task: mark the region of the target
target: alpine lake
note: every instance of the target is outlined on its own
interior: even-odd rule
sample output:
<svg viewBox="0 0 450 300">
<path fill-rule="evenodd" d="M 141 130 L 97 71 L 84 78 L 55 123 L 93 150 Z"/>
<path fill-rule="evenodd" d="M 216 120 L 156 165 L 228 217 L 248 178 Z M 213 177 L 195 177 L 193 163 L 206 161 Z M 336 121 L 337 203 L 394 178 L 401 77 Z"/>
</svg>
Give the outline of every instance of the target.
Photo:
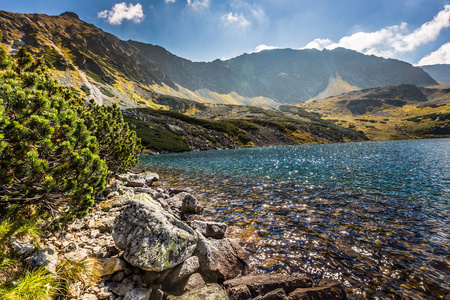
<svg viewBox="0 0 450 300">
<path fill-rule="evenodd" d="M 228 227 L 227 236 L 238 240 L 251 254 L 247 273 L 282 273 L 295 276 L 307 275 L 317 281 L 327 276 L 344 282 L 349 299 L 443 299 L 450 291 L 450 139 L 426 139 L 418 140 L 386 141 L 239 149 L 142 156 L 137 169 L 159 173 L 161 186 L 186 190 L 195 195 L 205 208 L 204 214 L 207 219 L 226 223 Z"/>
</svg>

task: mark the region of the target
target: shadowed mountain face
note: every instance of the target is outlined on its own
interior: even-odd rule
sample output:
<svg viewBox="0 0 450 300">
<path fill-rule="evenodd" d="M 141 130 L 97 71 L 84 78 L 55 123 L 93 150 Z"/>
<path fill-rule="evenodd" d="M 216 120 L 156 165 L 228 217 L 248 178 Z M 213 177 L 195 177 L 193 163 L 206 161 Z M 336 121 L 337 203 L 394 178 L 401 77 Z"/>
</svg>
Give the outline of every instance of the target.
<svg viewBox="0 0 450 300">
<path fill-rule="evenodd" d="M 438 65 L 434 65 L 420 66 L 420 68 L 421 68 L 425 71 L 435 80 L 446 84 L 450 84 L 450 65 L 448 64 L 436 64 Z"/>
<path fill-rule="evenodd" d="M 289 49 L 269 50 L 258 53 L 246 54 L 226 61 L 216 60 L 212 62 L 194 62 L 178 57 L 161 47 L 132 41 L 124 41 L 92 25 L 81 21 L 75 13 L 65 13 L 58 16 L 50 16 L 39 14 L 20 14 L 0 11 L 0 28 L 3 33 L 2 43 L 12 51 L 25 44 L 35 55 L 43 55 L 48 66 L 58 72 L 63 73 L 71 70 L 82 71 L 87 75 L 88 87 L 104 100 L 120 102 L 122 106 L 152 105 L 151 93 L 168 94 L 203 102 L 264 105 L 274 106 L 278 103 L 294 103 L 303 102 L 315 97 L 322 98 L 351 90 L 401 84 L 412 84 L 420 86 L 437 84 L 426 72 L 407 63 L 395 60 L 363 55 L 357 52 L 340 48 L 333 50 L 295 50 Z M 66 84 L 75 86 L 72 76 Z M 76 83 L 80 88 L 82 83 Z M 257 99 L 252 102 L 248 99 Z"/>
<path fill-rule="evenodd" d="M 340 48 L 333 50 L 300 50 L 284 49 L 263 51 L 259 53 L 247 54 L 225 61 L 216 60 L 209 63 L 198 63 L 177 57 L 160 47 L 136 42 L 130 42 L 143 52 L 144 56 L 157 63 L 164 72 L 177 83 L 191 90 L 205 89 L 226 94 L 234 91 L 243 96 L 250 97 L 264 96 L 281 103 L 292 103 L 305 101 L 318 95 L 327 88 L 331 79 L 339 77 L 347 84 L 361 89 L 406 83 L 421 86 L 437 84 L 429 75 L 419 68 L 414 67 L 407 63 L 395 60 L 364 55 L 355 51 Z"/>
</svg>

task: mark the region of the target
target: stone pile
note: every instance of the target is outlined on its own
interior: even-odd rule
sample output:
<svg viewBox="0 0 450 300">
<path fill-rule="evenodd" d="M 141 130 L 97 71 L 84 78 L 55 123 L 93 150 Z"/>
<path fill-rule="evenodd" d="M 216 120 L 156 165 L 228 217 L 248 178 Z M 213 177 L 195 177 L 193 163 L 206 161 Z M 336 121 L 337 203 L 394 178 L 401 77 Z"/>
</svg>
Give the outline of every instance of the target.
<svg viewBox="0 0 450 300">
<path fill-rule="evenodd" d="M 130 300 L 199 299 L 291 299 L 347 299 L 341 283 L 324 279 L 315 288 L 309 278 L 290 277 L 282 275 L 243 275 L 249 253 L 234 240 L 225 237 L 227 226 L 221 223 L 208 221 L 201 215 L 203 208 L 195 197 L 185 191 L 172 189 L 152 188 L 153 183 L 159 179 L 156 173 L 128 173 L 120 175 L 105 190 L 93 212 L 83 219 L 74 221 L 65 231 L 56 232 L 45 238 L 44 250 L 36 251 L 31 243 L 26 241 L 12 240 L 10 244 L 16 253 L 20 253 L 30 268 L 45 266 L 49 271 L 54 272 L 57 261 L 64 259 L 81 260 L 87 257 L 99 258 L 102 280 L 97 286 L 79 287 L 70 292 L 73 299 L 93 300 L 97 299 Z"/>
</svg>

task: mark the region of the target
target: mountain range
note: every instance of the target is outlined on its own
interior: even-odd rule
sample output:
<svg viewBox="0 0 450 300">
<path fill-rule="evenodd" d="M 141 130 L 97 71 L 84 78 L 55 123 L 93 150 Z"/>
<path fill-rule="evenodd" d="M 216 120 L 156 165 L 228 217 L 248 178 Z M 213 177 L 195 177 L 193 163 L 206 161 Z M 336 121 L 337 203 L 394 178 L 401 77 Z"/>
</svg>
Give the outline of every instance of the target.
<svg viewBox="0 0 450 300">
<path fill-rule="evenodd" d="M 312 49 L 299 50 L 287 49 L 277 49 L 242 55 L 228 60 L 217 60 L 210 62 L 193 62 L 175 55 L 159 46 L 133 41 L 124 41 L 98 28 L 79 19 L 75 13 L 66 12 L 58 16 L 49 16 L 41 14 L 23 14 L 0 11 L 0 27 L 3 33 L 2 43 L 12 54 L 20 46 L 25 46 L 37 56 L 42 55 L 55 76 L 61 84 L 71 86 L 80 93 L 95 99 L 100 103 L 117 102 L 123 107 L 161 107 L 153 101 L 158 95 L 170 95 L 205 103 L 214 103 L 276 107 L 282 104 L 304 102 L 311 99 L 320 99 L 350 91 L 385 86 L 403 84 L 412 84 L 418 86 L 437 85 L 436 81 L 422 69 L 401 61 L 365 55 L 354 51 L 341 48 L 320 51 Z"/>
</svg>

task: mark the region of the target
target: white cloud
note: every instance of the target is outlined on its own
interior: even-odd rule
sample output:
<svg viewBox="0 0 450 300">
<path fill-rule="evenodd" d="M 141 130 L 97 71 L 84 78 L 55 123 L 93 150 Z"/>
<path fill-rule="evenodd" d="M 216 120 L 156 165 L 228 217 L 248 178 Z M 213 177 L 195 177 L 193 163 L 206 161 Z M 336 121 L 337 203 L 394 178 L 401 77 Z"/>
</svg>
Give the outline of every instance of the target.
<svg viewBox="0 0 450 300">
<path fill-rule="evenodd" d="M 420 60 L 417 65 L 421 66 L 424 65 L 445 64 L 450 64 L 450 42 L 443 45 L 437 50 L 427 55 Z"/>
<path fill-rule="evenodd" d="M 113 25 L 120 25 L 124 19 L 131 20 L 136 23 L 140 23 L 145 17 L 142 9 L 142 5 L 138 3 L 138 4 L 134 5 L 130 3 L 128 6 L 125 2 L 121 2 L 123 3 L 118 3 L 113 6 L 111 10 L 105 10 L 98 13 L 98 18 L 102 18 L 107 19 L 108 22 Z"/>
<path fill-rule="evenodd" d="M 210 0 L 187 0 L 187 6 L 193 9 L 194 10 L 200 10 L 204 9 L 209 8 Z"/>
<path fill-rule="evenodd" d="M 340 39 L 339 42 L 335 43 L 327 39 L 317 39 L 307 44 L 304 48 L 329 49 L 333 49 L 339 47 L 350 49 L 369 55 L 376 55 L 384 57 L 393 57 L 397 55 L 412 51 L 420 46 L 436 40 L 442 29 L 450 27 L 450 5 L 445 5 L 444 9 L 437 14 L 432 21 L 426 23 L 411 33 L 408 32 L 406 22 L 399 25 L 392 26 L 373 32 L 358 32 Z"/>
<path fill-rule="evenodd" d="M 279 47 L 266 45 L 265 44 L 261 44 L 259 45 L 251 52 L 249 53 L 257 53 L 262 51 L 267 50 L 279 49 Z"/>
<path fill-rule="evenodd" d="M 175 3 L 176 0 L 165 0 L 165 3 Z"/>
<path fill-rule="evenodd" d="M 225 27 L 235 25 L 240 27 L 243 28 L 250 26 L 252 24 L 241 14 L 240 14 L 229 12 L 229 13 L 222 15 L 221 20 L 222 23 Z"/>
<path fill-rule="evenodd" d="M 316 49 L 321 50 L 333 44 L 333 41 L 329 39 L 322 39 L 318 38 L 310 42 L 304 47 L 301 49 Z"/>
</svg>

